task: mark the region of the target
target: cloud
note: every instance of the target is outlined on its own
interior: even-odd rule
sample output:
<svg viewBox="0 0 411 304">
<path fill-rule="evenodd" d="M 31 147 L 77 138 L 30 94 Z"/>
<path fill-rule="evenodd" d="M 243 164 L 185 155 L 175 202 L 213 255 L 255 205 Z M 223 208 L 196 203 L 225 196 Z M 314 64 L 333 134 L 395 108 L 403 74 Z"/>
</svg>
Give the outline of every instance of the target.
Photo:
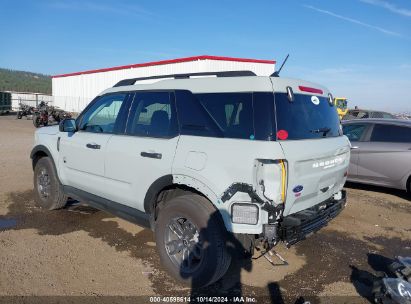
<svg viewBox="0 0 411 304">
<path fill-rule="evenodd" d="M 411 17 L 411 11 L 410 9 L 400 8 L 393 4 L 389 2 L 381 0 L 360 0 L 361 2 L 381 7 L 394 13 L 408 17 Z"/>
<path fill-rule="evenodd" d="M 367 23 L 351 18 L 340 15 L 327 10 L 325 10 L 309 5 L 302 5 L 307 8 L 321 13 L 326 14 L 345 21 L 365 27 L 375 30 L 388 35 L 400 37 L 400 36 L 403 36 L 399 33 L 388 30 L 378 26 L 371 25 Z"/>
</svg>

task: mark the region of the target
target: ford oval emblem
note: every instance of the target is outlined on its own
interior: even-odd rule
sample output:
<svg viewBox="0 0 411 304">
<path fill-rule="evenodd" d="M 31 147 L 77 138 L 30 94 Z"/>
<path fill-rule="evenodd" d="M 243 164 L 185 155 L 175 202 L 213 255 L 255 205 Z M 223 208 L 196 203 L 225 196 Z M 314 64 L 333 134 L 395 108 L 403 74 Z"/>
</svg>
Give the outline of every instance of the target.
<svg viewBox="0 0 411 304">
<path fill-rule="evenodd" d="M 298 193 L 302 191 L 303 190 L 303 186 L 302 185 L 298 185 L 294 187 L 293 190 L 294 193 Z"/>
</svg>

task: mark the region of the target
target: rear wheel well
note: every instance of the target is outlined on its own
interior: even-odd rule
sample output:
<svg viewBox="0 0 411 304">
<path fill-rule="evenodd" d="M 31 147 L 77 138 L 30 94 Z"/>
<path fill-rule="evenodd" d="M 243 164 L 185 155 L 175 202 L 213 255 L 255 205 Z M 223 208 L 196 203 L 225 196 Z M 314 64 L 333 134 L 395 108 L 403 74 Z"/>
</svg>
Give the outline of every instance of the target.
<svg viewBox="0 0 411 304">
<path fill-rule="evenodd" d="M 167 204 L 171 200 L 175 198 L 180 196 L 196 194 L 205 198 L 209 201 L 209 199 L 202 193 L 195 189 L 188 186 L 183 185 L 179 184 L 173 184 L 166 187 L 159 191 L 157 196 L 151 209 L 153 211 L 152 218 L 153 222 L 153 226 L 158 217 L 158 215 L 163 206 Z M 213 204 L 210 202 L 211 206 Z"/>
</svg>

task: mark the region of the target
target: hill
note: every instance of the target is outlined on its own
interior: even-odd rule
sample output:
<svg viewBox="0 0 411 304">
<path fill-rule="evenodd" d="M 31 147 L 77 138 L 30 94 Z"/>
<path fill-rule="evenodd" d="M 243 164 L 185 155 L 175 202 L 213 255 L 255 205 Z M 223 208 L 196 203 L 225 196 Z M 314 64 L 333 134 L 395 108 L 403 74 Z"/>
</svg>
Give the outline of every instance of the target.
<svg viewBox="0 0 411 304">
<path fill-rule="evenodd" d="M 0 91 L 8 91 L 31 92 L 49 94 L 51 94 L 51 90 L 52 84 L 50 76 L 36 73 L 22 71 L 18 71 L 0 68 Z"/>
</svg>

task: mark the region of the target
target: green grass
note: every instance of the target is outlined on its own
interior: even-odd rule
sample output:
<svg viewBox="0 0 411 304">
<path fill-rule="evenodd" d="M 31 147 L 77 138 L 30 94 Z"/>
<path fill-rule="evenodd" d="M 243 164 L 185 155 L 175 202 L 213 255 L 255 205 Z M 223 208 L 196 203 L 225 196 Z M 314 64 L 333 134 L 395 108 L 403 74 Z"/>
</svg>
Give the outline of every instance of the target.
<svg viewBox="0 0 411 304">
<path fill-rule="evenodd" d="M 0 91 L 8 91 L 29 92 L 38 93 L 51 94 L 51 90 L 52 84 L 50 76 L 36 73 L 21 71 L 17 71 L 6 69 L 0 68 Z"/>
</svg>

